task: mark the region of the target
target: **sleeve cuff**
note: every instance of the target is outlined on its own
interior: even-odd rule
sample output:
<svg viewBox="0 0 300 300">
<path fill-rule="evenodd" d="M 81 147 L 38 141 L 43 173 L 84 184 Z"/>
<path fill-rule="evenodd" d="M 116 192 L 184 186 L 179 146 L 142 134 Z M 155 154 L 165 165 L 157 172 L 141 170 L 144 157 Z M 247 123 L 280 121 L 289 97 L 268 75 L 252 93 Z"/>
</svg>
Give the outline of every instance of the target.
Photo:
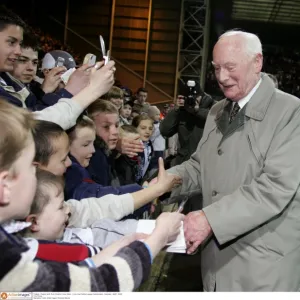
<svg viewBox="0 0 300 300">
<path fill-rule="evenodd" d="M 97 267 L 94 262 L 91 258 L 87 258 L 84 260 L 89 268 L 96 268 Z"/>
<path fill-rule="evenodd" d="M 153 262 L 153 258 L 154 260 L 152 252 L 148 244 L 142 241 L 141 241 L 145 246 L 147 249 L 149 253 L 151 261 L 151 265 Z"/>
</svg>

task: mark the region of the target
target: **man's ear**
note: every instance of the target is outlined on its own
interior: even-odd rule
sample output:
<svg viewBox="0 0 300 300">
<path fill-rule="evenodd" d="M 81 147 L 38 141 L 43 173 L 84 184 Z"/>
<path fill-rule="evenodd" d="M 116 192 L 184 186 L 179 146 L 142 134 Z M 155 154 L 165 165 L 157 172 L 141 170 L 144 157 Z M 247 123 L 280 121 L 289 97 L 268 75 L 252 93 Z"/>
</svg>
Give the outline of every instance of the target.
<svg viewBox="0 0 300 300">
<path fill-rule="evenodd" d="M 2 171 L 4 172 L 0 172 L 0 206 L 5 206 L 9 205 L 10 201 L 10 190 L 8 180 L 9 182 L 9 171 Z"/>
<path fill-rule="evenodd" d="M 38 216 L 35 214 L 31 214 L 25 218 L 26 222 L 30 222 L 32 225 L 28 228 L 30 228 L 31 232 L 38 232 L 40 229 L 38 220 Z"/>
</svg>

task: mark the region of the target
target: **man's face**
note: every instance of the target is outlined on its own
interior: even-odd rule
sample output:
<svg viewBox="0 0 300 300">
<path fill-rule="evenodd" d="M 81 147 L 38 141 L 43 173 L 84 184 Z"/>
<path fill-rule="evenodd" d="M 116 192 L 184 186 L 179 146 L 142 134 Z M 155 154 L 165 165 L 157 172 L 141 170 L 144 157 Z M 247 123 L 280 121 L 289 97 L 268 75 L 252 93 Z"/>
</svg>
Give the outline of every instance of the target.
<svg viewBox="0 0 300 300">
<path fill-rule="evenodd" d="M 24 83 L 29 83 L 33 80 L 36 75 L 38 62 L 38 52 L 33 50 L 32 48 L 21 48 L 21 54 L 18 59 L 15 63 L 14 68 L 12 75 L 19 80 Z"/>
<path fill-rule="evenodd" d="M 12 72 L 14 68 L 14 65 L 16 61 L 21 53 L 20 43 L 22 42 L 23 36 L 23 28 L 20 27 L 15 25 L 8 25 L 4 30 L 0 31 L 0 72 Z"/>
<path fill-rule="evenodd" d="M 147 98 L 147 92 L 139 92 L 138 97 L 139 102 L 142 104 L 144 104 L 146 102 Z"/>
<path fill-rule="evenodd" d="M 244 37 L 236 35 L 238 36 L 230 36 L 221 38 L 214 47 L 213 54 L 213 65 L 215 69 L 215 74 L 219 85 L 225 96 L 233 101 L 239 101 L 247 95 L 255 85 L 262 67 L 262 55 L 260 54 L 250 56 L 247 52 L 245 45 L 245 41 Z"/>
</svg>

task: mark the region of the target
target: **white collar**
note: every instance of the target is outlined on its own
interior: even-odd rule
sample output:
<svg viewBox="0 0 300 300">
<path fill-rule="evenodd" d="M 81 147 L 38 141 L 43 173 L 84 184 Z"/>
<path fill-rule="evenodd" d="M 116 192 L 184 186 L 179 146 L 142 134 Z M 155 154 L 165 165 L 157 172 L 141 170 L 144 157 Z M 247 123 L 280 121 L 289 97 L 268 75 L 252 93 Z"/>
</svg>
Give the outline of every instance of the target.
<svg viewBox="0 0 300 300">
<path fill-rule="evenodd" d="M 254 87 L 248 94 L 248 95 L 243 98 L 242 99 L 238 101 L 238 104 L 241 110 L 247 103 L 248 103 L 256 91 L 259 87 L 262 81 L 261 77 L 260 79 L 256 85 Z M 234 103 L 233 104 L 234 106 Z"/>
</svg>

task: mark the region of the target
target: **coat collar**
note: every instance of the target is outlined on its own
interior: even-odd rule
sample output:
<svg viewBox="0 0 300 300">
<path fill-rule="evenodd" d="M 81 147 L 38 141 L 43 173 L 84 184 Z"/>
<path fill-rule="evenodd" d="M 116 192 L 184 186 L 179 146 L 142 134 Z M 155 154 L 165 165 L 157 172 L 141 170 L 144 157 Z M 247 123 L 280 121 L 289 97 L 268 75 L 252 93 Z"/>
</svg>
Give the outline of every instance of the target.
<svg viewBox="0 0 300 300">
<path fill-rule="evenodd" d="M 271 79 L 265 73 L 261 73 L 262 82 L 259 87 L 254 94 L 251 99 L 247 104 L 241 111 L 230 125 L 229 122 L 229 117 L 232 106 L 232 102 L 227 99 L 223 100 L 223 104 L 220 108 L 216 115 L 215 120 L 218 128 L 224 136 L 226 136 L 233 132 L 238 128 L 242 126 L 246 121 L 249 118 L 259 121 L 263 120 L 265 116 L 273 94 L 275 91 L 275 87 Z"/>
</svg>

